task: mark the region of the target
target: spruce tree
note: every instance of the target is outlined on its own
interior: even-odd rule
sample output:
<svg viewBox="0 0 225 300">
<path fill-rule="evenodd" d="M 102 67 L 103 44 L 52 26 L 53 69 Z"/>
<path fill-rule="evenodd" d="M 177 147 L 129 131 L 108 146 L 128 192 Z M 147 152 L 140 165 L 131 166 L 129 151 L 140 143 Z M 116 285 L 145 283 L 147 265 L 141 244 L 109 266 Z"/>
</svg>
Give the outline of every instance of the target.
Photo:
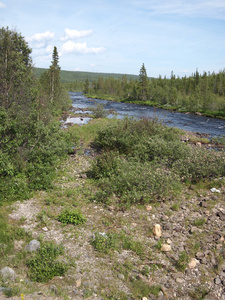
<svg viewBox="0 0 225 300">
<path fill-rule="evenodd" d="M 139 86 L 139 99 L 142 100 L 146 100 L 147 98 L 148 81 L 148 79 L 146 69 L 144 63 L 143 63 L 139 73 L 139 83 L 138 88 Z"/>
<path fill-rule="evenodd" d="M 57 48 L 58 47 L 54 46 L 52 57 L 52 64 L 50 67 L 50 100 L 52 104 L 56 99 L 57 97 L 57 93 L 60 89 L 60 68 L 58 62 L 59 64 L 59 57 L 58 53 Z"/>
</svg>

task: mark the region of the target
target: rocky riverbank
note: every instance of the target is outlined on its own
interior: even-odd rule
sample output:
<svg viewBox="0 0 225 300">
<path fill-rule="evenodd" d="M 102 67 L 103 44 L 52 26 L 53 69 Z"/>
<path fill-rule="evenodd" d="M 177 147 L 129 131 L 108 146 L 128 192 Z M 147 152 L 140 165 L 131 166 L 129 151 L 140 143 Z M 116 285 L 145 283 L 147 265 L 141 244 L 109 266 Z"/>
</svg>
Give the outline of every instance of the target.
<svg viewBox="0 0 225 300">
<path fill-rule="evenodd" d="M 192 186 L 185 188 L 179 197 L 165 202 L 153 203 L 146 206 L 135 206 L 125 211 L 119 210 L 112 206 L 106 206 L 87 200 L 94 189 L 85 174 L 92 159 L 92 155 L 77 154 L 71 156 L 56 180 L 54 190 L 47 192 L 39 192 L 31 200 L 15 203 L 12 211 L 9 215 L 9 222 L 23 229 L 30 234 L 29 240 L 46 241 L 52 241 L 65 247 L 65 257 L 61 258 L 69 264 L 69 269 L 65 276 L 55 278 L 46 283 L 36 283 L 31 281 L 27 275 L 26 256 L 28 241 L 22 238 L 15 240 L 15 252 L 13 256 L 5 259 L 0 268 L 9 267 L 16 273 L 12 280 L 8 279 L 0 289 L 0 299 L 7 299 L 4 295 L 4 288 L 18 288 L 17 296 L 12 296 L 11 299 L 127 299 L 150 299 L 154 300 L 173 299 L 189 300 L 194 299 L 220 300 L 225 299 L 225 201 L 225 186 L 203 189 L 199 186 Z M 133 247 L 122 247 L 104 252 L 93 246 L 93 241 L 96 233 L 101 234 L 107 238 L 112 234 L 129 237 L 130 242 L 133 241 Z M 65 208 L 77 207 L 87 219 L 87 223 L 77 226 L 60 224 L 56 217 Z M 23 257 L 18 263 L 18 256 Z"/>
</svg>

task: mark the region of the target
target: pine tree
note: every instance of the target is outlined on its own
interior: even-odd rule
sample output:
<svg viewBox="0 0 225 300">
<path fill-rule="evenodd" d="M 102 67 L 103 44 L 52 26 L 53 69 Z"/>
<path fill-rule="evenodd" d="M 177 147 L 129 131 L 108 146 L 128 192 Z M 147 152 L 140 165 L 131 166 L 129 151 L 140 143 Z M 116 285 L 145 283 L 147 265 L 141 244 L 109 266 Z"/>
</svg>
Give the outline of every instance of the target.
<svg viewBox="0 0 225 300">
<path fill-rule="evenodd" d="M 6 109 L 11 111 L 11 113 L 18 114 L 20 106 L 23 110 L 23 114 L 29 111 L 30 106 L 32 99 L 34 99 L 32 87 L 33 87 L 33 81 L 32 64 L 30 56 L 31 50 L 28 46 L 23 37 L 19 33 L 12 31 L 7 28 L 1 28 L 0 31 L 0 106 Z"/>
<path fill-rule="evenodd" d="M 55 45 L 54 48 L 52 56 L 52 64 L 50 67 L 50 99 L 51 103 L 53 103 L 57 96 L 57 92 L 60 88 L 60 68 L 58 62 L 59 64 L 59 57 L 58 53 L 57 48 Z"/>
<path fill-rule="evenodd" d="M 139 73 L 139 83 L 138 88 L 139 86 L 139 99 L 142 100 L 146 100 L 147 98 L 148 81 L 148 79 L 146 69 L 144 63 L 143 63 Z"/>
</svg>

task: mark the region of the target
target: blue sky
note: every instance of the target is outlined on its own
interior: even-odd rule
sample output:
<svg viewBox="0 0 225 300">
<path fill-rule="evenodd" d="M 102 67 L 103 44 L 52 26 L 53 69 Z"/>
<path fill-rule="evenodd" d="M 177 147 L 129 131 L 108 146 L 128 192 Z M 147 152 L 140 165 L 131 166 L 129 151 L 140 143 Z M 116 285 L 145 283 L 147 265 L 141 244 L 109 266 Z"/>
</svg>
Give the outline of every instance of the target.
<svg viewBox="0 0 225 300">
<path fill-rule="evenodd" d="M 62 70 L 133 74 L 138 74 L 143 62 L 150 77 L 164 76 L 170 77 L 171 71 L 180 76 L 190 75 L 198 69 L 200 73 L 204 71 L 217 72 L 225 68 L 225 0 L 94 0 L 0 0 L 0 26 L 16 30 L 24 36 L 32 50 L 32 56 L 33 62 L 36 67 L 48 68 L 51 63 L 53 47 L 56 46 L 60 55 L 59 63 Z"/>
</svg>

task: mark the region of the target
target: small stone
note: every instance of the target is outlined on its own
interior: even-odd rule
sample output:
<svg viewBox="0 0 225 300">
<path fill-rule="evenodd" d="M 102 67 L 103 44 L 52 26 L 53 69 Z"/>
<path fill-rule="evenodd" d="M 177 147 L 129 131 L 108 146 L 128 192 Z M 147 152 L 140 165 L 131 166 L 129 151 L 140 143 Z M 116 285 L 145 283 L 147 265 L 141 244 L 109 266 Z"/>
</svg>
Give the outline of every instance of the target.
<svg viewBox="0 0 225 300">
<path fill-rule="evenodd" d="M 196 254 L 196 258 L 199 259 L 203 259 L 204 257 L 204 253 L 201 252 L 197 252 Z"/>
<path fill-rule="evenodd" d="M 213 188 L 211 188 L 210 191 L 214 193 L 216 192 L 217 193 L 221 193 L 219 189 Z"/>
<path fill-rule="evenodd" d="M 222 236 L 219 241 L 222 242 L 224 242 L 224 237 Z"/>
<path fill-rule="evenodd" d="M 126 277 L 122 274 L 119 274 L 118 277 L 119 279 L 124 280 L 125 278 Z"/>
<path fill-rule="evenodd" d="M 215 283 L 215 284 L 219 285 L 221 282 L 220 278 L 218 277 L 216 277 L 214 281 Z"/>
<path fill-rule="evenodd" d="M 132 226 L 135 227 L 137 226 L 137 223 L 131 223 Z"/>
<path fill-rule="evenodd" d="M 81 285 L 81 276 L 76 282 L 76 287 L 80 287 Z"/>
<path fill-rule="evenodd" d="M 47 227 L 43 227 L 42 230 L 46 232 L 48 231 L 48 228 Z"/>
<path fill-rule="evenodd" d="M 153 227 L 153 232 L 156 237 L 161 237 L 162 233 L 161 232 L 161 226 L 159 224 L 155 224 L 154 229 Z"/>
<path fill-rule="evenodd" d="M 208 262 L 206 258 L 204 257 L 205 258 L 201 259 L 201 263 L 206 265 Z"/>
<path fill-rule="evenodd" d="M 176 281 L 178 283 L 184 283 L 185 281 L 185 280 L 181 278 L 177 278 Z"/>
<path fill-rule="evenodd" d="M 146 209 L 147 211 L 151 211 L 152 210 L 152 206 L 146 206 Z"/>
<path fill-rule="evenodd" d="M 167 244 L 172 244 L 172 241 L 169 239 L 167 239 Z"/>
<path fill-rule="evenodd" d="M 16 277 L 15 271 L 12 269 L 8 267 L 5 267 L 1 269 L 0 272 L 1 276 L 5 278 L 10 278 L 8 279 L 14 280 Z"/>
<path fill-rule="evenodd" d="M 34 239 L 35 240 L 30 241 L 30 242 L 25 248 L 26 250 L 31 252 L 34 251 L 35 251 L 40 248 L 40 242 Z"/>
<path fill-rule="evenodd" d="M 171 247 L 171 245 L 165 244 L 163 244 L 161 248 L 161 251 L 164 252 L 168 252 L 172 250 Z"/>
<path fill-rule="evenodd" d="M 148 298 L 147 297 L 143 297 L 142 300 L 148 300 Z"/>
<path fill-rule="evenodd" d="M 195 268 L 197 264 L 197 260 L 194 258 L 192 258 L 188 264 L 188 266 L 190 269 L 194 269 Z"/>
</svg>

